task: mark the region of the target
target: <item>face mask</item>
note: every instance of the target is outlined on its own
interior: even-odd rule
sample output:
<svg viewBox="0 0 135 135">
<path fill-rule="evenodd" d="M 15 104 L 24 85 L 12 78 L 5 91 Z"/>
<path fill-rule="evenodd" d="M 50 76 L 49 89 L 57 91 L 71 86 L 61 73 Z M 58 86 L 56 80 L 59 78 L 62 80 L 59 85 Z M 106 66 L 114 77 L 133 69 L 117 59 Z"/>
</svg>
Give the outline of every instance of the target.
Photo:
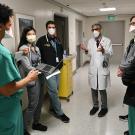
<svg viewBox="0 0 135 135">
<path fill-rule="evenodd" d="M 98 31 L 94 30 L 93 33 L 93 35 L 96 39 L 98 37 L 100 33 Z"/>
<path fill-rule="evenodd" d="M 36 35 L 29 35 L 27 36 L 26 37 L 28 42 L 30 43 L 34 43 L 36 40 Z"/>
<path fill-rule="evenodd" d="M 129 29 L 129 32 L 131 32 L 135 33 L 135 26 L 131 25 Z"/>
<path fill-rule="evenodd" d="M 4 39 L 5 38 L 13 38 L 13 32 L 11 26 L 10 29 L 5 31 Z"/>
<path fill-rule="evenodd" d="M 54 35 L 56 31 L 54 28 L 50 28 L 49 27 L 48 32 L 50 35 Z"/>
</svg>

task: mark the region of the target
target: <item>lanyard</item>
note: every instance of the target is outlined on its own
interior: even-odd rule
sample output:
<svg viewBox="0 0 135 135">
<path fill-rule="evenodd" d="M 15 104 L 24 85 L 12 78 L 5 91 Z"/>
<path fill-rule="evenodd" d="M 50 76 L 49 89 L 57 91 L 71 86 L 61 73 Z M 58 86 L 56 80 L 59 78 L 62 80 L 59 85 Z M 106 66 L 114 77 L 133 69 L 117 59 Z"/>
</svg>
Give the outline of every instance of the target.
<svg viewBox="0 0 135 135">
<path fill-rule="evenodd" d="M 56 42 L 54 42 L 57 40 L 53 41 L 54 40 L 50 40 L 50 43 L 46 34 L 46 39 L 48 44 L 49 42 L 55 50 L 56 54 L 56 62 L 59 62 L 59 59 L 57 53 L 57 46 Z"/>
<path fill-rule="evenodd" d="M 49 43 L 52 45 L 56 52 L 57 55 L 57 51 L 56 42 L 55 42 L 52 40 L 50 40 L 50 43 L 48 38 L 46 34 L 46 39 L 48 44 Z"/>
</svg>

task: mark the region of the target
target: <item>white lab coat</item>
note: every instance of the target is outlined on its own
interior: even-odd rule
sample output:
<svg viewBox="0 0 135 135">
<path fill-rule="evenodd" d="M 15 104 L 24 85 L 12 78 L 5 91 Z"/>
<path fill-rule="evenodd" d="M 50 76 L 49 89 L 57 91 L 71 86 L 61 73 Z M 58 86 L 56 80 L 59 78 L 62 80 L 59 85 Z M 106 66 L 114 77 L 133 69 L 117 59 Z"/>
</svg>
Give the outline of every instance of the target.
<svg viewBox="0 0 135 135">
<path fill-rule="evenodd" d="M 91 88 L 101 90 L 105 90 L 109 85 L 110 87 L 110 71 L 109 66 L 106 68 L 103 67 L 103 61 L 105 57 L 107 57 L 109 61 L 111 55 L 112 55 L 113 52 L 112 47 L 111 40 L 103 36 L 102 35 L 102 39 L 101 39 L 100 43 L 103 47 L 105 49 L 105 53 L 103 55 L 102 52 L 97 52 L 97 47 L 96 42 L 94 38 L 92 38 L 89 40 L 87 48 L 88 48 L 88 52 L 90 56 L 90 62 L 88 76 L 89 83 L 91 87 Z"/>
</svg>

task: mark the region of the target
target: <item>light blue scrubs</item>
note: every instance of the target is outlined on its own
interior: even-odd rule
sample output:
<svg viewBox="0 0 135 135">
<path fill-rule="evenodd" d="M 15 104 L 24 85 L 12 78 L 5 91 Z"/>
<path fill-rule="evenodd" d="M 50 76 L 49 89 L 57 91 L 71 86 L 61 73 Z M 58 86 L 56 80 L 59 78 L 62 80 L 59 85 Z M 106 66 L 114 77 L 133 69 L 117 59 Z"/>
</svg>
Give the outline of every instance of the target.
<svg viewBox="0 0 135 135">
<path fill-rule="evenodd" d="M 0 94 L 0 135 L 23 135 L 23 128 L 22 111 L 20 102 L 20 98 L 21 96 L 23 91 L 22 90 L 18 90 L 17 92 L 12 95 L 8 97 L 4 96 L 5 95 Z M 21 78 L 17 68 L 13 57 L 9 50 L 5 48 L 1 43 L 0 46 L 0 87 L 1 87 L 11 82 L 20 80 Z"/>
</svg>

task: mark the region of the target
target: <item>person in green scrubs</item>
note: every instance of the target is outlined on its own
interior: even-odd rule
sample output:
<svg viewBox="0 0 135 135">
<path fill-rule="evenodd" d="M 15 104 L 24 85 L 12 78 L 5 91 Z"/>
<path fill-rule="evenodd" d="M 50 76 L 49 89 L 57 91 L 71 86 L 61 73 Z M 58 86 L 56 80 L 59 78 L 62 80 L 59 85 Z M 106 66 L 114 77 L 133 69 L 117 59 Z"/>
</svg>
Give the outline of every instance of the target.
<svg viewBox="0 0 135 135">
<path fill-rule="evenodd" d="M 135 64 L 135 15 L 130 18 L 130 25 L 129 32 L 132 33 L 133 37 L 130 42 L 126 49 L 126 50 L 122 59 L 121 64 L 120 64 L 118 69 L 117 74 L 118 77 L 122 77 L 122 80 L 123 84 L 127 86 L 127 87 L 123 102 L 124 104 L 128 105 L 128 126 L 129 130 L 124 132 L 124 135 L 135 135 L 135 82 L 134 78 L 135 70 L 134 66 Z"/>
<path fill-rule="evenodd" d="M 14 58 L 9 50 L 5 48 L 1 42 L 5 35 L 5 31 L 9 30 L 11 27 L 12 22 L 13 10 L 8 7 L 8 6 L 1 4 L 0 5 L 0 135 L 23 135 L 23 130 L 22 111 L 20 102 L 20 98 L 23 92 L 23 91 L 21 88 L 31 81 L 36 80 L 38 76 L 38 72 L 39 71 L 35 70 L 30 71 L 28 75 L 23 79 L 21 79 L 21 78 L 15 63 Z"/>
<path fill-rule="evenodd" d="M 129 134 L 124 134 L 127 135 L 135 135 L 135 90 L 134 92 L 135 88 L 135 84 L 132 84 L 132 86 L 128 86 L 128 89 L 130 94 L 128 95 L 131 95 L 127 98 L 131 100 L 132 104 L 129 105 L 128 112 L 128 120 Z M 131 17 L 130 22 L 130 27 L 129 31 L 132 32 L 133 36 L 134 36 L 133 41 L 133 45 L 131 46 L 135 46 L 135 15 Z M 134 58 L 135 60 L 135 57 Z"/>
</svg>

